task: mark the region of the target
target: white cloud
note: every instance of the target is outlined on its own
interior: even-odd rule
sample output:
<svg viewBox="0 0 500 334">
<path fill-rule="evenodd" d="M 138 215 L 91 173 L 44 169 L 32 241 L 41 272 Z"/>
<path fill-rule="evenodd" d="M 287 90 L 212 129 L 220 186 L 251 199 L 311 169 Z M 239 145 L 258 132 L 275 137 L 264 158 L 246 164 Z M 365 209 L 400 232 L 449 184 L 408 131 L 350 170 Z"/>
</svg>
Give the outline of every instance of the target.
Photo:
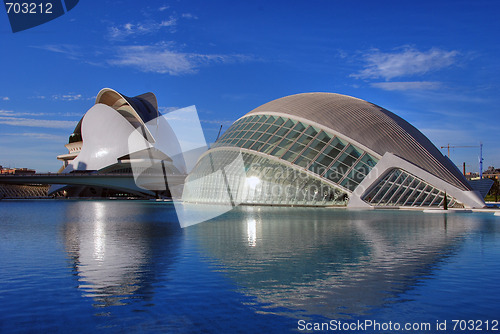
<svg viewBox="0 0 500 334">
<path fill-rule="evenodd" d="M 24 118 L 4 116 L 0 116 L 0 124 L 4 124 L 14 126 L 40 127 L 45 128 L 71 128 L 76 126 L 77 122 L 75 121 L 69 121 L 49 120 L 45 120 Z"/>
<path fill-rule="evenodd" d="M 390 91 L 397 91 L 418 90 L 435 90 L 441 88 L 442 84 L 440 82 L 424 81 L 414 81 L 412 82 L 379 82 L 371 83 L 371 86 L 377 88 Z"/>
<path fill-rule="evenodd" d="M 199 18 L 195 15 L 190 13 L 184 13 L 180 16 L 182 16 L 182 18 L 193 19 L 197 19 Z"/>
<path fill-rule="evenodd" d="M 4 101 L 8 101 L 11 99 L 9 97 L 5 96 L 4 96 L 0 98 Z"/>
<path fill-rule="evenodd" d="M 162 43 L 157 45 L 129 46 L 118 47 L 116 57 L 108 61 L 109 65 L 119 66 L 134 67 L 144 72 L 165 73 L 172 75 L 178 75 L 196 72 L 198 67 L 212 63 L 225 63 L 245 60 L 249 57 L 238 55 L 231 56 L 221 55 L 209 55 L 190 53 L 183 53 L 175 51 L 169 43 Z"/>
<path fill-rule="evenodd" d="M 213 120 L 215 119 L 208 120 L 200 119 L 200 122 L 209 124 L 213 124 L 229 126 L 233 124 L 233 121 L 223 120 Z"/>
<path fill-rule="evenodd" d="M 176 110 L 180 109 L 182 108 L 176 107 L 167 107 L 159 106 L 158 109 L 160 112 L 160 113 L 165 114 L 169 113 Z"/>
<path fill-rule="evenodd" d="M 365 68 L 357 73 L 351 75 L 352 77 L 364 79 L 373 78 L 383 78 L 387 80 L 397 77 L 412 75 L 420 75 L 432 71 L 441 69 L 453 65 L 456 61 L 458 51 L 449 51 L 441 50 L 437 48 L 433 48 L 427 51 L 420 51 L 413 48 L 405 48 L 403 51 L 388 53 L 381 52 L 380 50 L 374 50 L 364 56 L 366 64 Z"/>
<path fill-rule="evenodd" d="M 170 6 L 163 5 L 165 6 L 163 6 L 157 9 L 160 11 L 164 11 L 170 8 L 168 7 Z"/>
<path fill-rule="evenodd" d="M 80 112 L 65 112 L 63 113 L 58 113 L 58 115 L 66 117 L 81 117 L 85 114 L 83 112 L 79 113 Z"/>
<path fill-rule="evenodd" d="M 158 22 L 152 20 L 136 23 L 127 23 L 122 25 L 109 27 L 108 30 L 108 37 L 112 39 L 120 40 L 133 35 L 144 35 L 154 33 L 158 31 L 163 28 L 169 27 L 172 28 L 176 26 L 177 20 L 171 17 L 169 19 Z"/>
</svg>

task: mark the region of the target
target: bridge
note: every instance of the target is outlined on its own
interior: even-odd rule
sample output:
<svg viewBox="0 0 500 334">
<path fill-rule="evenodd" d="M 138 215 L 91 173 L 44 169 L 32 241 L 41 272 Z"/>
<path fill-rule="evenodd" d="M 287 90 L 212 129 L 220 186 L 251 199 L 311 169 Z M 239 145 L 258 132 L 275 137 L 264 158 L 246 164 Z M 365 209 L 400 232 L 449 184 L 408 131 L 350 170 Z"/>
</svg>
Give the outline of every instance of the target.
<svg viewBox="0 0 500 334">
<path fill-rule="evenodd" d="M 140 185 L 146 185 L 144 188 L 138 186 L 133 174 L 129 173 L 124 174 L 114 173 L 66 173 L 62 174 L 56 173 L 46 173 L 44 174 L 8 175 L 0 175 L 0 184 L 6 184 L 29 185 L 38 184 L 61 185 L 69 185 L 92 186 L 109 188 L 128 192 L 146 194 L 151 196 L 155 196 L 155 192 L 146 188 L 160 189 L 160 185 L 164 187 L 168 182 L 168 188 L 183 185 L 187 175 L 180 174 L 174 175 L 140 174 Z M 152 185 L 151 187 L 147 187 L 147 185 Z"/>
</svg>

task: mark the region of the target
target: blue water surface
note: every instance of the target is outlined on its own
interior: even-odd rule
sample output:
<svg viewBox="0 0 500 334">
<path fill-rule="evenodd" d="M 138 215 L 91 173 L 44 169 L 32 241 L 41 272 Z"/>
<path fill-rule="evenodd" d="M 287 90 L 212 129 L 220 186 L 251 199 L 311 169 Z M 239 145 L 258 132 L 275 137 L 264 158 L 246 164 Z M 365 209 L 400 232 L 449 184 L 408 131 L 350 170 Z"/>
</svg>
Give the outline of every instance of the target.
<svg viewBox="0 0 500 334">
<path fill-rule="evenodd" d="M 493 322 L 500 320 L 500 217 L 489 213 L 458 214 L 427 214 L 420 212 L 389 210 L 355 211 L 343 209 L 254 207 L 239 207 L 210 221 L 180 229 L 173 204 L 144 201 L 5 200 L 0 202 L 0 333 L 44 333 L 48 332 L 109 333 L 275 333 L 298 332 L 321 325 L 330 332 L 378 332 L 438 333 L 437 324 L 446 322 L 446 333 L 500 332 Z M 370 328 L 342 331 L 328 326 L 334 323 L 371 323 L 430 324 L 430 329 L 415 330 Z M 477 328 L 453 331 L 454 320 L 475 320 Z"/>
</svg>

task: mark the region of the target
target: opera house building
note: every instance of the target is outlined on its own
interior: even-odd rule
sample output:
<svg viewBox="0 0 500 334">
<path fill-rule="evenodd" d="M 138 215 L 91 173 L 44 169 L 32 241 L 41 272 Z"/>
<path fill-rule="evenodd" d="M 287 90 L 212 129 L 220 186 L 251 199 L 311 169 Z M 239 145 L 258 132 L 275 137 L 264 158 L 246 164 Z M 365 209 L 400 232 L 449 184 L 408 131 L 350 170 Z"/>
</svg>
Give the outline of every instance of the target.
<svg viewBox="0 0 500 334">
<path fill-rule="evenodd" d="M 168 145 L 176 150 L 161 149 L 160 142 L 169 142 L 164 135 L 170 136 L 171 130 L 159 115 L 156 97 L 152 92 L 133 97 L 129 97 L 121 94 L 112 89 L 104 88 L 97 95 L 95 104 L 83 116 L 70 136 L 68 142 L 65 146 L 70 152 L 57 156 L 64 163 L 58 173 L 78 174 L 82 180 L 78 185 L 79 178 L 75 177 L 74 183 L 70 185 L 53 185 L 48 194 L 63 190 L 69 197 L 95 197 L 128 196 L 147 198 L 170 195 L 162 177 L 160 184 L 144 184 L 144 179 L 137 179 L 138 169 L 142 173 L 155 172 L 159 164 L 169 175 L 183 175 L 182 166 L 175 166 L 171 158 L 179 149 L 174 145 Z M 81 174 L 94 175 L 94 177 L 85 179 Z M 137 174 L 130 178 L 133 173 L 133 166 Z"/>
<path fill-rule="evenodd" d="M 187 178 L 183 196 L 184 201 L 202 203 L 226 203 L 253 205 L 383 207 L 443 207 L 446 203 L 448 207 L 463 208 L 484 207 L 484 201 L 450 160 L 446 157 L 418 130 L 400 117 L 381 107 L 357 98 L 331 93 L 306 93 L 284 97 L 267 103 L 251 111 L 236 121 L 199 160 Z M 245 173 L 242 177 L 240 164 L 235 163 L 240 156 Z"/>
<path fill-rule="evenodd" d="M 159 112 L 155 95 L 148 93 L 131 98 L 107 88 L 100 91 L 95 104 L 78 123 L 66 146 L 70 152 L 57 157 L 64 163 L 60 173 L 89 172 L 108 175 L 134 173 L 134 178 L 97 177 L 92 185 L 71 185 L 53 186 L 52 192 L 65 189 L 75 196 L 107 196 L 121 192 L 147 197 L 173 197 L 186 203 L 249 205 L 374 207 L 434 207 L 477 208 L 485 205 L 481 195 L 474 190 L 455 165 L 436 148 L 419 130 L 386 109 L 360 99 L 332 93 L 307 93 L 288 96 L 267 103 L 251 111 L 239 119 L 208 149 L 201 145 L 191 165 L 187 161 L 182 139 Z M 138 163 L 142 172 L 161 171 L 159 179 L 138 179 L 136 174 Z M 177 175 L 182 187 L 177 198 L 171 195 L 171 175 Z M 191 134 L 185 129 L 179 132 Z"/>
</svg>

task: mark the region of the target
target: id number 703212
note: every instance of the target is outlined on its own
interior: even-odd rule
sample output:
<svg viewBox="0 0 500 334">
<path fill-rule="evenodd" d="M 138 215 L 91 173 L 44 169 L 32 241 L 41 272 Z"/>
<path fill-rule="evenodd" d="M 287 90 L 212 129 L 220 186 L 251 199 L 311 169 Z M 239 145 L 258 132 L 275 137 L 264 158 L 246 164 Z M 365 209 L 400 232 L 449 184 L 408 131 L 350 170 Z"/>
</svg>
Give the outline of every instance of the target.
<svg viewBox="0 0 500 334">
<path fill-rule="evenodd" d="M 5 2 L 7 13 L 8 14 L 12 13 L 17 14 L 52 14 L 53 3 L 49 2 L 42 2 L 38 3 L 34 2 L 27 3 L 9 2 Z"/>
</svg>

